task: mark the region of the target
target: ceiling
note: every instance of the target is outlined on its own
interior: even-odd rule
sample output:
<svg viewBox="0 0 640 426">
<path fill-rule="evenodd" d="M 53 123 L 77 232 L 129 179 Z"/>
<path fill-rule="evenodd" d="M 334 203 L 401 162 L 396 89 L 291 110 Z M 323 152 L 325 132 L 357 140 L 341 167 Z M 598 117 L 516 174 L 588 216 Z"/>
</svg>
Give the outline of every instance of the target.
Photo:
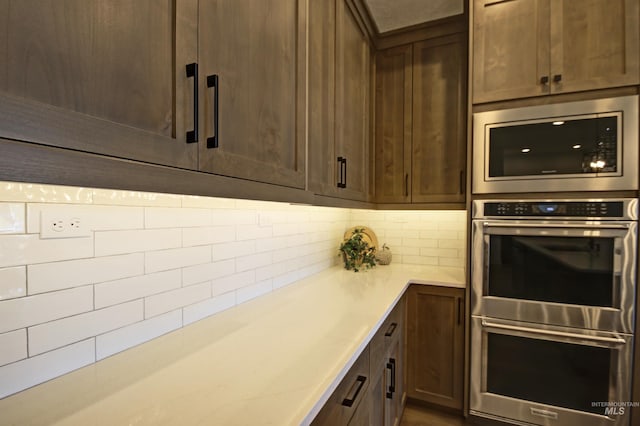
<svg viewBox="0 0 640 426">
<path fill-rule="evenodd" d="M 364 0 L 375 23 L 379 33 L 382 33 L 431 21 L 454 15 L 462 14 L 464 12 L 463 5 L 463 0 Z"/>
</svg>

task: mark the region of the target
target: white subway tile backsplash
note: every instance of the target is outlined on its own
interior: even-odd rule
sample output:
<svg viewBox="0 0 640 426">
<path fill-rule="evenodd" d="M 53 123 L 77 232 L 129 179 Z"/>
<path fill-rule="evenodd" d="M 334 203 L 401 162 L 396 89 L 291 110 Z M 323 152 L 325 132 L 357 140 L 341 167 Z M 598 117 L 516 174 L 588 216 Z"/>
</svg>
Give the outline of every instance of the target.
<svg viewBox="0 0 640 426">
<path fill-rule="evenodd" d="M 16 234 L 25 232 L 25 204 L 21 203 L 4 203 L 0 202 L 0 234 Z"/>
<path fill-rule="evenodd" d="M 95 343 L 93 338 L 88 340 L 37 356 L 29 358 L 0 367 L 0 398 L 1 398 L 85 366 L 95 362 Z"/>
<path fill-rule="evenodd" d="M 207 197 L 185 195 L 182 198 L 182 207 L 191 208 L 199 208 L 222 209 L 231 209 L 236 207 L 236 200 L 234 199 Z"/>
<path fill-rule="evenodd" d="M 222 244 L 216 244 L 212 246 L 212 259 L 215 261 L 233 258 L 248 255 L 256 252 L 256 242 L 252 240 L 247 241 L 241 241 Z"/>
<path fill-rule="evenodd" d="M 76 342 L 143 320 L 143 300 L 137 300 L 131 302 L 89 312 L 31 327 L 28 329 L 29 357 Z"/>
<path fill-rule="evenodd" d="M 253 240 L 263 238 L 268 238 L 273 236 L 273 230 L 271 226 L 246 225 L 244 226 L 238 226 L 236 233 L 236 237 L 238 241 Z"/>
<path fill-rule="evenodd" d="M 71 289 L 8 300 L 0 301 L 0 333 L 30 326 L 93 310 L 93 288 L 88 286 Z"/>
<path fill-rule="evenodd" d="M 234 241 L 236 237 L 236 228 L 232 225 L 228 225 L 226 226 L 200 227 L 196 228 L 187 228 L 183 229 L 183 246 L 186 247 L 202 245 L 210 245 Z"/>
<path fill-rule="evenodd" d="M 182 196 L 172 194 L 150 193 L 135 191 L 100 189 L 92 189 L 93 199 L 93 203 L 97 205 L 115 205 L 138 206 L 173 207 L 180 207 L 182 203 Z"/>
<path fill-rule="evenodd" d="M 182 282 L 183 286 L 186 286 L 211 280 L 225 276 L 232 275 L 235 271 L 235 260 L 231 259 L 184 268 L 182 269 Z"/>
<path fill-rule="evenodd" d="M 95 308 L 97 309 L 116 304 L 125 302 L 179 288 L 181 287 L 181 271 L 178 269 L 156 273 L 98 284 L 95 287 Z"/>
<path fill-rule="evenodd" d="M 209 226 L 212 224 L 212 215 L 211 210 L 207 209 L 189 208 L 145 208 L 145 228 L 149 229 L 154 228 L 183 228 Z"/>
<path fill-rule="evenodd" d="M 457 249 L 439 248 L 420 248 L 420 256 L 424 256 L 444 257 L 449 258 L 457 258 L 459 257 Z"/>
<path fill-rule="evenodd" d="M 78 217 L 82 219 L 91 231 L 110 230 L 144 229 L 144 210 L 140 207 L 103 206 L 87 205 L 57 204 L 29 203 L 27 206 L 27 233 L 40 233 L 41 227 L 41 216 L 43 211 L 54 214 L 59 212 L 67 215 L 71 212 Z"/>
<path fill-rule="evenodd" d="M 273 254 L 270 252 L 266 252 L 262 253 L 254 254 L 236 258 L 236 271 L 240 272 L 265 266 L 271 264 L 273 261 Z"/>
<path fill-rule="evenodd" d="M 230 308 L 236 305 L 236 292 L 229 292 L 188 306 L 183 308 L 183 317 L 184 325 L 190 324 L 199 320 Z"/>
<path fill-rule="evenodd" d="M 27 291 L 26 284 L 26 266 L 17 266 L 19 267 L 4 268 L 0 270 L 0 303 L 4 300 L 25 296 Z"/>
<path fill-rule="evenodd" d="M 43 202 L 60 203 L 70 203 L 81 204 L 93 202 L 93 195 L 91 189 L 75 187 L 58 186 L 26 183 L 6 182 L 0 182 L 0 200 L 5 201 L 30 202 L 33 203 Z"/>
<path fill-rule="evenodd" d="M 271 280 L 264 281 L 249 285 L 238 289 L 236 292 L 237 303 L 240 304 L 270 292 L 273 290 L 273 284 Z"/>
<path fill-rule="evenodd" d="M 27 357 L 27 336 L 26 329 L 22 329 L 0 334 L 0 366 L 4 365 L 23 359 Z"/>
<path fill-rule="evenodd" d="M 233 225 L 256 225 L 258 222 L 258 216 L 256 210 L 246 209 L 217 209 L 212 211 L 212 225 L 218 226 Z"/>
<path fill-rule="evenodd" d="M 106 256 L 120 254 L 176 248 L 181 247 L 182 237 L 182 233 L 181 229 L 157 229 L 152 230 L 103 231 L 95 233 L 95 256 Z"/>
<path fill-rule="evenodd" d="M 465 259 L 463 258 L 445 258 L 441 257 L 440 259 L 439 257 L 439 265 L 442 266 L 446 266 L 462 268 L 466 267 L 465 263 Z"/>
<path fill-rule="evenodd" d="M 380 244 L 387 243 L 393 251 L 393 262 L 462 267 L 466 264 L 466 211 L 379 211 L 291 205 L 284 203 L 124 191 L 7 183 L 0 182 L 0 392 L 11 393 L 108 356 L 272 291 L 339 263 L 338 247 L 347 228 L 357 225 L 369 226 L 377 233 Z M 84 238 L 40 240 L 39 235 L 41 213 L 71 210 L 78 213 L 92 231 L 92 237 Z M 16 382 L 4 387 L 5 377 Z"/>
<path fill-rule="evenodd" d="M 211 249 L 207 246 L 191 247 L 148 252 L 145 255 L 145 271 L 149 273 L 166 270 L 207 263 L 211 262 Z"/>
<path fill-rule="evenodd" d="M 306 254 L 306 250 L 302 247 L 298 247 L 294 246 L 294 247 L 280 249 L 273 251 L 273 262 L 278 262 L 291 259 Z"/>
<path fill-rule="evenodd" d="M 213 296 L 217 296 L 255 283 L 255 270 L 251 270 L 213 280 L 212 285 Z"/>
<path fill-rule="evenodd" d="M 15 266 L 23 265 L 92 257 L 94 253 L 93 248 L 93 238 L 88 237 L 68 239 L 53 239 L 41 240 L 38 235 L 23 235 L 0 235 L 0 267 Z"/>
<path fill-rule="evenodd" d="M 455 240 L 459 238 L 459 236 L 458 232 L 454 231 L 449 231 L 437 230 L 439 231 L 435 231 L 435 237 L 440 240 Z"/>
<path fill-rule="evenodd" d="M 273 236 L 291 235 L 300 233 L 301 224 L 295 223 L 281 223 L 273 225 Z"/>
<path fill-rule="evenodd" d="M 30 295 L 46 292 L 109 281 L 141 275 L 144 273 L 144 253 L 135 253 L 123 255 L 102 257 L 86 259 L 30 265 L 27 267 L 29 278 L 28 290 Z"/>
<path fill-rule="evenodd" d="M 182 326 L 182 310 L 178 310 L 146 320 L 103 334 L 96 337 L 95 347 L 97 361 L 107 357 L 175 330 Z"/>
<path fill-rule="evenodd" d="M 173 310 L 211 298 L 211 283 L 202 283 L 189 286 L 145 298 L 145 318 L 150 318 Z"/>
<path fill-rule="evenodd" d="M 403 263 L 411 264 L 428 265 L 438 265 L 438 258 L 436 257 L 417 256 L 413 255 L 403 255 Z"/>
<path fill-rule="evenodd" d="M 465 249 L 466 245 L 466 244 L 465 240 L 462 240 L 458 239 L 456 240 L 439 240 L 438 243 L 438 247 L 443 248 L 448 248 Z"/>
</svg>

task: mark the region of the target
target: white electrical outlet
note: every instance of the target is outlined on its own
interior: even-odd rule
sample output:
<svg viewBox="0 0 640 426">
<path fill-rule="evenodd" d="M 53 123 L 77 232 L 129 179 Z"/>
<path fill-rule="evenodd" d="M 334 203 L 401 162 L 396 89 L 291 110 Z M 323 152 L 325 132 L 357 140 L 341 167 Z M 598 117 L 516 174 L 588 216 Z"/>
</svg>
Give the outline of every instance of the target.
<svg viewBox="0 0 640 426">
<path fill-rule="evenodd" d="M 44 210 L 41 213 L 40 238 L 44 239 L 63 238 L 68 238 L 91 237 L 91 232 L 85 219 L 71 208 L 67 209 L 55 209 L 50 211 Z"/>
</svg>

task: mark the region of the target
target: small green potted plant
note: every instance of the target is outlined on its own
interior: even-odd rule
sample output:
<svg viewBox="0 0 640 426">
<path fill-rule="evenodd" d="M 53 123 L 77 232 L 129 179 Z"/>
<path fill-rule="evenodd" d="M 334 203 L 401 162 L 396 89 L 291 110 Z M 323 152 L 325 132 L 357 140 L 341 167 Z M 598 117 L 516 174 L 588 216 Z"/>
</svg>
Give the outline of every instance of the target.
<svg viewBox="0 0 640 426">
<path fill-rule="evenodd" d="M 375 258 L 376 248 L 368 244 L 363 238 L 363 228 L 356 228 L 348 239 L 342 242 L 339 249 L 342 255 L 345 266 L 345 269 L 357 272 L 361 269 L 368 269 L 375 266 L 376 262 Z"/>
</svg>

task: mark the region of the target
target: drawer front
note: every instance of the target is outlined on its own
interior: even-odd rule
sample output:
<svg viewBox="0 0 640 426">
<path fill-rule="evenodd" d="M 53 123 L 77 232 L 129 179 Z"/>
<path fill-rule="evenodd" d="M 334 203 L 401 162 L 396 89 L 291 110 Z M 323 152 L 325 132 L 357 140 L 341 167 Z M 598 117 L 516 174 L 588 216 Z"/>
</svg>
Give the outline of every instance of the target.
<svg viewBox="0 0 640 426">
<path fill-rule="evenodd" d="M 368 345 L 344 378 L 340 383 L 332 395 L 313 421 L 312 425 L 316 426 L 321 425 L 334 426 L 347 425 L 357 410 L 359 405 L 367 397 L 367 393 L 370 383 L 369 366 L 370 358 L 369 347 Z"/>
<path fill-rule="evenodd" d="M 402 338 L 404 333 L 405 319 L 405 297 L 402 297 L 380 327 L 370 342 L 371 360 L 371 364 L 372 368 L 376 368 L 383 363 L 387 352 L 394 342 Z"/>
</svg>

